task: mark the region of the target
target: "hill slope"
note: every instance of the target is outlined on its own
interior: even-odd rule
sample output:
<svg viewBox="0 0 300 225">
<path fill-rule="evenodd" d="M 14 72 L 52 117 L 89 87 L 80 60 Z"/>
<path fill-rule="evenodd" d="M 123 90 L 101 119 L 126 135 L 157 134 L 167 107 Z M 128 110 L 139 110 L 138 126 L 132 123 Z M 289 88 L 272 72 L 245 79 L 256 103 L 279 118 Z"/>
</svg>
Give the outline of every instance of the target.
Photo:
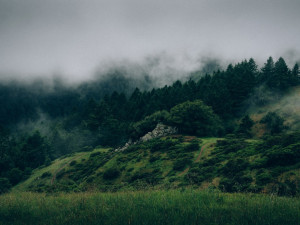
<svg viewBox="0 0 300 225">
<path fill-rule="evenodd" d="M 201 189 L 208 188 L 216 188 L 228 192 L 262 192 L 275 193 L 281 195 L 297 195 L 300 190 L 299 186 L 300 176 L 300 163 L 289 161 L 282 163 L 285 156 L 281 156 L 281 160 L 276 160 L 276 149 L 265 147 L 275 139 L 267 140 L 248 140 L 229 137 L 225 139 L 215 138 L 200 138 L 189 136 L 174 135 L 165 138 L 155 139 L 136 145 L 131 146 L 123 152 L 116 152 L 111 149 L 96 149 L 91 152 L 81 152 L 68 157 L 56 160 L 50 166 L 35 170 L 30 178 L 15 187 L 13 191 L 36 191 L 40 192 L 100 190 L 105 191 L 157 189 L 192 187 Z M 285 149 L 292 149 L 295 143 L 285 145 Z M 298 154 L 298 150 L 294 151 Z"/>
</svg>

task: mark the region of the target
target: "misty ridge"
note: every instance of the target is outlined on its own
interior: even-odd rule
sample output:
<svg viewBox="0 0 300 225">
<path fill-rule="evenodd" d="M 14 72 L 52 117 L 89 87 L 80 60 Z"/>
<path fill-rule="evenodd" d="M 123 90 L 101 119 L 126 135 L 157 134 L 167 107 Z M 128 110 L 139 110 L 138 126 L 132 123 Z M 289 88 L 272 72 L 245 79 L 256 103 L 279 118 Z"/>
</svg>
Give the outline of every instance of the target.
<svg viewBox="0 0 300 225">
<path fill-rule="evenodd" d="M 259 139 L 279 135 L 281 139 L 299 129 L 299 89 L 300 81 L 298 64 L 289 67 L 282 57 L 275 60 L 270 56 L 260 68 L 253 58 L 225 66 L 222 60 L 207 57 L 199 61 L 200 66 L 192 71 L 182 70 L 178 71 L 169 65 L 175 62 L 168 58 L 151 58 L 142 64 L 124 62 L 98 70 L 95 77 L 78 83 L 71 83 L 61 77 L 56 77 L 52 79 L 35 79 L 30 82 L 23 82 L 15 80 L 5 80 L 0 85 L 0 150 L 0 158 L 1 176 L 9 180 L 10 185 L 15 185 L 29 176 L 33 169 L 49 165 L 55 159 L 77 152 L 89 152 L 96 148 L 107 148 L 116 149 L 125 145 L 129 140 L 136 141 L 149 132 L 153 131 L 159 123 L 175 127 L 180 135 L 185 135 L 199 137 L 222 137 L 232 136 L 243 139 L 248 138 Z"/>
<path fill-rule="evenodd" d="M 0 83 L 1 99 L 2 108 L 0 121 L 4 126 L 8 126 L 22 122 L 22 124 L 33 123 L 44 118 L 52 119 L 67 116 L 86 107 L 87 102 L 93 99 L 98 102 L 105 97 L 109 96 L 114 92 L 125 94 L 126 98 L 129 98 L 137 87 L 141 92 L 150 91 L 154 88 L 159 89 L 166 85 L 170 86 L 176 81 L 184 82 L 191 80 L 197 82 L 206 75 L 212 75 L 224 70 L 226 67 L 225 60 L 213 57 L 202 57 L 197 60 L 191 60 L 187 63 L 165 54 L 161 54 L 155 56 L 147 57 L 143 60 L 139 62 L 135 62 L 126 60 L 103 63 L 98 68 L 93 76 L 87 76 L 86 80 L 71 80 L 65 76 L 59 75 L 48 76 L 44 78 L 40 77 L 33 77 L 17 79 L 14 75 L 10 78 L 3 76 Z M 281 91 L 265 89 L 265 82 L 256 88 L 247 101 L 244 101 L 244 109 L 253 109 L 257 103 L 257 99 L 263 99 L 267 102 L 277 101 L 282 95 Z M 287 51 L 285 55 L 290 66 L 297 57 L 297 54 L 292 51 Z M 297 95 L 293 97 L 293 101 L 297 101 Z M 5 118 L 7 114 L 10 115 L 9 119 Z M 296 109 L 292 112 L 298 112 Z"/>
<path fill-rule="evenodd" d="M 44 131 L 49 129 L 52 120 L 59 120 L 75 114 L 80 115 L 87 114 L 86 110 L 92 104 L 98 103 L 102 100 L 112 98 L 111 94 L 118 95 L 125 95 L 121 97 L 130 100 L 135 94 L 136 90 L 143 92 L 146 95 L 159 90 L 166 90 L 174 88 L 178 83 L 187 85 L 191 84 L 195 86 L 200 85 L 204 85 L 204 90 L 203 87 L 197 87 L 198 91 L 204 91 L 205 88 L 214 89 L 210 82 L 221 74 L 228 72 L 230 68 L 237 67 L 246 62 L 238 63 L 233 66 L 231 64 L 226 68 L 224 61 L 219 58 L 209 57 L 202 57 L 196 61 L 190 61 L 182 65 L 175 58 L 164 54 L 147 57 L 140 63 L 126 60 L 107 63 L 103 63 L 96 71 L 93 77 L 87 77 L 85 81 L 73 81 L 67 80 L 64 76 L 56 75 L 52 77 L 23 79 L 19 80 L 15 78 L 5 79 L 0 83 L 1 101 L 0 121 L 3 126 L 11 127 L 11 129 L 32 130 L 39 130 Z M 268 77 L 262 78 L 263 68 L 260 71 L 253 60 L 253 76 L 257 77 L 259 85 L 255 83 L 253 84 L 253 91 L 245 96 L 235 113 L 240 114 L 248 110 L 249 112 L 254 111 L 257 105 L 277 102 L 280 100 L 285 103 L 276 105 L 285 105 L 285 107 L 273 108 L 282 116 L 294 114 L 296 118 L 299 112 L 296 108 L 298 104 L 298 96 L 292 93 L 292 97 L 288 96 L 282 92 L 281 87 L 276 89 L 268 88 Z M 220 107 L 226 107 L 226 102 L 221 105 L 212 98 L 203 93 L 198 96 L 195 89 L 195 96 L 189 98 L 193 99 L 202 98 L 209 98 L 205 102 L 213 108 L 217 114 Z M 229 83 L 227 89 L 223 98 L 241 88 Z M 284 62 L 285 71 L 282 72 L 293 74 L 297 73 L 296 63 L 292 71 Z M 295 52 L 290 52 L 286 54 L 289 64 L 296 58 Z M 243 75 L 237 74 L 241 82 L 245 82 Z M 212 84 L 215 85 L 221 85 L 221 90 L 225 84 Z M 271 62 L 271 67 L 275 67 L 274 62 Z M 224 119 L 229 116 L 223 115 Z M 267 61 L 264 66 L 270 63 Z M 282 98 L 283 94 L 285 96 L 283 101 Z M 222 78 L 221 82 L 226 82 Z"/>
<path fill-rule="evenodd" d="M 74 107 L 74 105 L 79 106 L 83 102 L 92 99 L 99 101 L 106 95 L 110 95 L 114 92 L 123 93 L 128 97 L 131 95 L 135 88 L 139 88 L 142 91 L 150 91 L 154 88 L 160 88 L 166 85 L 170 85 L 177 80 L 184 82 L 189 79 L 194 77 L 198 79 L 200 75 L 209 74 L 221 68 L 221 59 L 207 57 L 199 59 L 199 62 L 190 62 L 185 66 L 173 57 L 163 54 L 154 56 L 147 57 L 141 62 L 136 62 L 125 60 L 102 63 L 95 72 L 93 76 L 86 76 L 78 80 L 71 80 L 71 78 L 63 75 L 55 74 L 51 76 L 40 77 L 36 76 L 19 78 L 15 75 L 9 76 L 1 76 L 0 82 L 1 96 L 2 114 L 7 115 L 11 114 L 12 118 L 6 120 L 3 115 L 0 120 L 3 125 L 14 124 L 17 122 L 28 123 L 47 117 L 52 118 L 68 115 Z M 196 72 L 190 72 L 193 68 L 202 67 Z M 44 108 L 57 108 L 50 112 Z M 23 109 L 22 113 L 13 113 L 18 111 Z M 4 110 L 7 108 L 12 114 Z M 57 106 L 62 104 L 63 102 L 63 106 Z"/>
</svg>

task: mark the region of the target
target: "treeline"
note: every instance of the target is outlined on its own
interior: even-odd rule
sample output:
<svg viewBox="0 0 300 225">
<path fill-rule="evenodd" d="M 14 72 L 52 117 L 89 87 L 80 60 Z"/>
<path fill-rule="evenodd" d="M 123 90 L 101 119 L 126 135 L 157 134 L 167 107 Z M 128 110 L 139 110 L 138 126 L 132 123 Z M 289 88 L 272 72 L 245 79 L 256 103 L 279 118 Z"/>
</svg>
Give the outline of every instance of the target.
<svg viewBox="0 0 300 225">
<path fill-rule="evenodd" d="M 115 147 L 125 144 L 130 138 L 135 139 L 153 129 L 158 122 L 163 122 L 178 127 L 180 133 L 201 136 L 221 136 L 233 132 L 237 129 L 234 120 L 242 118 L 245 113 L 246 101 L 254 95 L 256 104 L 267 104 L 264 95 L 256 95 L 257 90 L 263 89 L 273 93 L 283 94 L 291 87 L 299 84 L 299 68 L 297 64 L 290 70 L 282 57 L 275 62 L 270 58 L 260 70 L 253 59 L 243 61 L 235 65 L 229 65 L 226 70 L 220 70 L 213 73 L 200 76 L 198 80 L 191 79 L 185 82 L 177 81 L 170 86 L 148 90 L 152 83 L 151 79 L 146 76 L 141 80 L 125 77 L 118 73 L 113 73 L 110 78 L 106 78 L 100 82 L 85 83 L 73 88 L 65 86 L 58 82 L 51 87 L 46 86 L 42 82 L 29 85 L 12 84 L 0 85 L 0 123 L 1 127 L 0 142 L 0 177 L 3 187 L 13 185 L 27 177 L 32 169 L 46 164 L 59 156 L 78 151 L 89 150 L 98 145 Z M 42 134 L 31 130 L 24 133 L 15 133 L 19 131 L 15 127 L 22 121 L 36 121 L 39 117 L 39 111 L 49 116 L 50 125 L 41 124 L 41 126 L 48 126 L 48 132 Z M 250 123 L 245 116 L 245 127 L 240 128 L 247 131 Z M 141 87 L 133 90 L 133 85 Z M 11 132 L 6 128 L 12 128 Z M 132 94 L 127 94 L 132 90 Z"/>
<path fill-rule="evenodd" d="M 246 101 L 252 96 L 256 105 L 267 104 L 265 95 L 259 95 L 255 92 L 264 91 L 282 95 L 291 87 L 299 84 L 299 68 L 296 63 L 291 71 L 286 64 L 283 58 L 279 58 L 276 62 L 270 57 L 263 67 L 259 70 L 257 65 L 253 59 L 243 61 L 235 65 L 229 65 L 226 70 L 218 71 L 211 75 L 207 74 L 201 77 L 198 81 L 192 80 L 185 82 L 176 81 L 173 85 L 147 91 L 141 91 L 137 88 L 128 99 L 123 93 L 114 92 L 111 96 L 105 96 L 103 100 L 98 103 L 94 101 L 90 101 L 90 107 L 82 117 L 86 123 L 87 128 L 97 131 L 103 139 L 101 142 L 110 145 L 120 143 L 137 133 L 141 135 L 140 130 L 142 126 L 144 132 L 151 130 L 154 124 L 160 121 L 167 121 L 167 113 L 174 107 L 179 104 L 189 101 L 201 100 L 206 105 L 210 106 L 215 114 L 221 119 L 224 130 L 224 134 L 233 132 L 235 129 L 233 120 L 241 118 L 245 114 L 245 110 L 248 106 Z M 195 132 L 186 132 L 190 134 L 198 134 Z M 197 122 L 190 114 L 193 122 Z M 202 123 L 206 120 L 201 119 Z M 148 130 L 145 124 L 148 124 Z"/>
</svg>

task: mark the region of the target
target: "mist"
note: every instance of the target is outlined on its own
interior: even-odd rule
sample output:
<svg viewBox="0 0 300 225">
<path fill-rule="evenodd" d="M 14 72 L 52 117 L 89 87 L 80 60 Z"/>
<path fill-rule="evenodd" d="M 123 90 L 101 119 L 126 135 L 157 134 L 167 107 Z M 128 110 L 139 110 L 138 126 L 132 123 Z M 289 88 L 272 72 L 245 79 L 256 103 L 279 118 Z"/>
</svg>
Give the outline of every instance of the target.
<svg viewBox="0 0 300 225">
<path fill-rule="evenodd" d="M 127 63 L 141 69 L 131 73 L 146 72 L 152 76 L 161 77 L 166 74 L 165 80 L 161 84 L 177 78 L 201 67 L 201 63 L 205 57 L 216 58 L 226 62 L 234 62 L 253 57 L 261 64 L 270 56 L 277 58 L 280 56 L 289 57 L 291 64 L 299 60 L 300 45 L 299 40 L 300 31 L 298 27 L 300 2 L 296 0 L 256 0 L 252 1 L 240 0 L 192 0 L 188 1 L 178 0 L 167 0 L 163 1 L 151 0 L 140 1 L 136 0 L 89 1 L 77 0 L 0 0 L 0 80 L 10 79 L 27 80 L 39 77 L 61 77 L 72 82 L 78 82 L 92 78 L 114 67 L 123 67 Z"/>
</svg>

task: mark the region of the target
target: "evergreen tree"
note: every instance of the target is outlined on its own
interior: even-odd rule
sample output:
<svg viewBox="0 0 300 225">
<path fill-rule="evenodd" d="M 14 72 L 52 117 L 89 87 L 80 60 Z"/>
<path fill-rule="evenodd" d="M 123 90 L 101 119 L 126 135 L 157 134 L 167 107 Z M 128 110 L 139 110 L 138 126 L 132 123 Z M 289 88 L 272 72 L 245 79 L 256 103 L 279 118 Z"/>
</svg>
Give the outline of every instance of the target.
<svg viewBox="0 0 300 225">
<path fill-rule="evenodd" d="M 251 131 L 252 126 L 254 125 L 254 121 L 248 116 L 250 115 L 247 115 L 242 118 L 241 122 L 237 131 L 237 133 L 247 135 L 245 136 L 250 137 L 251 135 L 250 131 Z"/>
<path fill-rule="evenodd" d="M 275 64 L 274 72 L 274 76 L 272 80 L 272 84 L 271 86 L 272 88 L 276 88 L 280 90 L 286 90 L 287 88 L 291 86 L 292 81 L 292 77 L 290 71 L 283 58 L 281 56 Z"/>
<path fill-rule="evenodd" d="M 294 86 L 299 84 L 300 78 L 299 80 L 300 76 L 299 78 L 300 73 L 299 69 L 299 65 L 296 63 L 293 68 L 292 73 L 292 82 L 293 80 L 292 85 Z"/>
<path fill-rule="evenodd" d="M 261 84 L 265 84 L 270 87 L 272 86 L 272 80 L 274 76 L 274 72 L 275 68 L 274 62 L 272 57 L 269 57 L 266 63 L 265 63 L 263 68 L 261 69 L 262 73 L 260 75 L 259 81 Z"/>
</svg>

